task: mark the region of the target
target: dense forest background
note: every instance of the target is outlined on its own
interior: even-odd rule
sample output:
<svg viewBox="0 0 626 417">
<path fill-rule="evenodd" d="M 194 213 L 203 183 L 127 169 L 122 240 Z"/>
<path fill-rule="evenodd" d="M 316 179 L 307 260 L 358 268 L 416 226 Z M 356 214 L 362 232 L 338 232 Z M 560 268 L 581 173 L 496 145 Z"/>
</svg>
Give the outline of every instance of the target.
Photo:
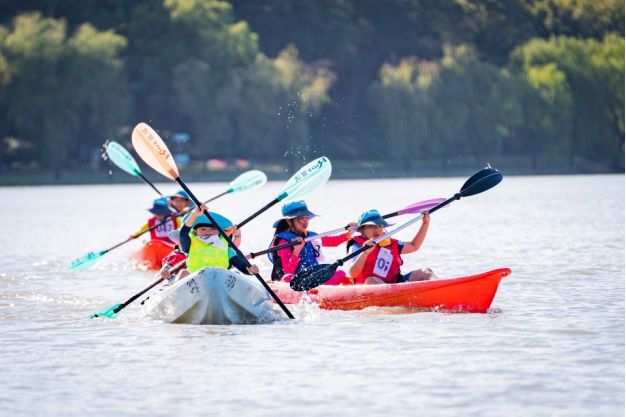
<svg viewBox="0 0 626 417">
<path fill-rule="evenodd" d="M 488 161 L 500 167 L 532 172 L 624 172 L 624 2 L 620 0 L 297 0 L 3 0 L 0 4 L 0 176 L 32 171 L 60 174 L 67 170 L 82 171 L 95 166 L 101 143 L 110 138 L 128 146 L 132 126 L 146 120 L 171 144 L 203 167 L 207 158 L 243 159 L 289 166 L 322 154 L 354 166 L 367 162 L 385 170 L 413 175 L 434 169 L 443 172 Z"/>
</svg>

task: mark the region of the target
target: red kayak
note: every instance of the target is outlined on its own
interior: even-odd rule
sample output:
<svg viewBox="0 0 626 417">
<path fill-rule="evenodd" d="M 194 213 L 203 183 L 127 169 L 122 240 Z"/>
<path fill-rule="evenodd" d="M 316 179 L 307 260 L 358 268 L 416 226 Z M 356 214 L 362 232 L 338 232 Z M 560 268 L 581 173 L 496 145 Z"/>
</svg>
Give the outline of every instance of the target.
<svg viewBox="0 0 626 417">
<path fill-rule="evenodd" d="M 157 270 L 161 269 L 161 260 L 173 251 L 173 245 L 157 239 L 145 242 L 142 247 L 133 253 L 131 257 L 142 269 Z"/>
<path fill-rule="evenodd" d="M 486 313 L 491 304 L 501 280 L 512 272 L 509 268 L 501 268 L 473 276 L 383 285 L 344 285 L 332 286 L 322 285 L 305 293 L 293 291 L 286 282 L 273 282 L 269 284 L 282 301 L 289 304 L 298 304 L 306 293 L 312 302 L 319 304 L 320 308 L 331 310 L 358 310 L 373 306 L 384 307 L 402 307 L 435 309 L 454 312 Z"/>
</svg>

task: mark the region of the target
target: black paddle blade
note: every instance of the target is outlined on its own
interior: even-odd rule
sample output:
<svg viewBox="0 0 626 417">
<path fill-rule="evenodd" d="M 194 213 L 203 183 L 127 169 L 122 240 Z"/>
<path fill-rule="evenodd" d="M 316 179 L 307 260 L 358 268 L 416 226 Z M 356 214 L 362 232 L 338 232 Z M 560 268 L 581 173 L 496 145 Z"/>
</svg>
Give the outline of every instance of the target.
<svg viewBox="0 0 626 417">
<path fill-rule="evenodd" d="M 294 276 L 290 282 L 291 289 L 295 291 L 306 291 L 323 284 L 329 280 L 334 274 L 339 264 L 335 263 L 333 264 L 320 264 L 312 266 Z"/>
<path fill-rule="evenodd" d="M 461 196 L 464 197 L 470 196 L 481 193 L 492 188 L 502 181 L 503 177 L 501 173 L 495 169 L 488 167 L 476 173 L 466 181 L 460 191 Z"/>
</svg>

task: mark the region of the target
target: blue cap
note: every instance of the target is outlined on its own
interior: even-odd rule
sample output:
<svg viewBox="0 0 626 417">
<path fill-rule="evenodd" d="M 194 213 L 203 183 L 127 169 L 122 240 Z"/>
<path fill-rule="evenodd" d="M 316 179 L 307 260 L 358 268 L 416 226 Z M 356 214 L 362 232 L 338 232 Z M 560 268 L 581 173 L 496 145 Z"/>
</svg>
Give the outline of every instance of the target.
<svg viewBox="0 0 626 417">
<path fill-rule="evenodd" d="M 365 212 L 361 215 L 358 222 L 357 227 L 360 227 L 366 225 L 375 225 L 387 227 L 393 225 L 386 222 L 384 218 L 381 215 L 378 210 L 373 209 Z"/>
<path fill-rule="evenodd" d="M 285 219 L 289 219 L 304 216 L 306 216 L 310 218 L 317 217 L 317 215 L 310 211 L 304 201 L 300 200 L 301 201 L 294 201 L 284 204 L 281 211 L 283 217 L 274 223 L 273 227 L 276 228 L 280 221 Z"/>
<path fill-rule="evenodd" d="M 175 194 L 167 196 L 170 198 L 181 198 L 191 201 L 191 199 L 187 193 L 183 190 L 180 190 L 175 193 Z"/>
<path fill-rule="evenodd" d="M 306 203 L 302 200 L 298 201 L 295 201 L 287 203 L 283 206 L 281 212 L 284 218 L 293 218 L 303 216 L 316 217 L 317 215 L 308 210 Z"/>
<path fill-rule="evenodd" d="M 233 224 L 230 220 L 223 216 L 217 213 L 209 211 L 209 213 L 216 221 L 219 226 L 223 229 L 233 226 Z M 211 221 L 203 214 L 196 219 L 193 224 L 191 228 L 194 229 L 199 226 L 204 225 L 212 227 L 215 227 Z M 191 214 L 190 213 L 183 217 L 183 225 Z"/>
<path fill-rule="evenodd" d="M 152 207 L 148 209 L 152 214 L 157 215 L 164 216 L 168 215 L 173 214 L 173 211 L 169 208 L 168 199 L 165 197 L 154 199 Z"/>
</svg>

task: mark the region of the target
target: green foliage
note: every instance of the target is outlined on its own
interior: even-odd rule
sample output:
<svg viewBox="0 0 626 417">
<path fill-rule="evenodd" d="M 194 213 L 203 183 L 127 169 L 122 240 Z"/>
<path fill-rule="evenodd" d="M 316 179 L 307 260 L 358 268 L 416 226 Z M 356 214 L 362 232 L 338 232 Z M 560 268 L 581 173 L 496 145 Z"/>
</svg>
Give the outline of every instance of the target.
<svg viewBox="0 0 626 417">
<path fill-rule="evenodd" d="M 99 32 L 87 24 L 80 27 L 73 36 L 67 38 L 65 21 L 49 18 L 44 18 L 39 12 L 16 16 L 0 47 L 0 51 L 5 55 L 13 77 L 0 94 L 0 105 L 6 109 L 6 120 L 21 137 L 38 145 L 42 163 L 56 169 L 66 164 L 70 153 L 79 153 L 84 142 L 93 142 L 94 134 L 81 134 L 80 131 L 96 131 L 102 135 L 120 122 L 119 116 L 123 108 L 124 99 L 118 95 L 120 91 L 118 75 L 122 64 L 117 57 L 118 51 L 125 46 L 125 39 L 111 32 Z"/>
<path fill-rule="evenodd" d="M 57 169 L 72 163 L 84 164 L 105 139 L 117 139 L 139 120 L 149 121 L 166 136 L 180 131 L 191 134 L 191 155 L 200 160 L 212 157 L 251 157 L 304 162 L 312 151 L 353 158 L 391 158 L 412 170 L 421 159 L 438 160 L 444 168 L 461 157 L 482 163 L 494 155 L 525 155 L 535 167 L 544 160 L 566 154 L 573 165 L 583 159 L 621 171 L 624 163 L 624 3 L 617 0 L 471 0 L 442 1 L 410 0 L 231 0 L 5 0 L 0 6 L 0 139 L 11 138 L 7 143 L 30 143 L 29 152 L 12 152 L 12 160 L 37 151 L 39 162 Z"/>
<path fill-rule="evenodd" d="M 624 38 L 614 33 L 606 36 L 600 41 L 589 39 L 585 40 L 566 37 L 555 37 L 548 40 L 534 40 L 519 48 L 512 54 L 512 68 L 537 84 L 539 76 L 548 72 L 557 78 L 550 83 L 559 93 L 555 93 L 565 112 L 572 112 L 571 125 L 560 125 L 571 133 L 570 158 L 572 162 L 576 156 L 591 158 L 597 160 L 609 160 L 617 168 L 624 166 Z M 566 82 L 570 88 L 571 99 L 567 98 L 564 86 L 555 87 Z M 562 120 L 568 120 L 568 116 L 558 116 Z M 571 100 L 572 106 L 569 111 L 567 103 Z"/>
<path fill-rule="evenodd" d="M 470 153 L 480 164 L 487 155 L 501 153 L 503 142 L 509 138 L 519 119 L 519 110 L 513 94 L 513 82 L 507 74 L 490 64 L 480 62 L 472 48 L 465 46 L 445 47 L 444 58 L 436 61 L 427 61 L 414 58 L 405 59 L 397 66 L 385 65 L 381 70 L 380 81 L 374 84 L 372 90 L 373 103 L 378 109 L 385 131 L 386 141 L 391 157 L 405 161 L 406 168 L 420 158 L 440 157 L 445 168 L 448 159 L 460 154 Z"/>
</svg>

